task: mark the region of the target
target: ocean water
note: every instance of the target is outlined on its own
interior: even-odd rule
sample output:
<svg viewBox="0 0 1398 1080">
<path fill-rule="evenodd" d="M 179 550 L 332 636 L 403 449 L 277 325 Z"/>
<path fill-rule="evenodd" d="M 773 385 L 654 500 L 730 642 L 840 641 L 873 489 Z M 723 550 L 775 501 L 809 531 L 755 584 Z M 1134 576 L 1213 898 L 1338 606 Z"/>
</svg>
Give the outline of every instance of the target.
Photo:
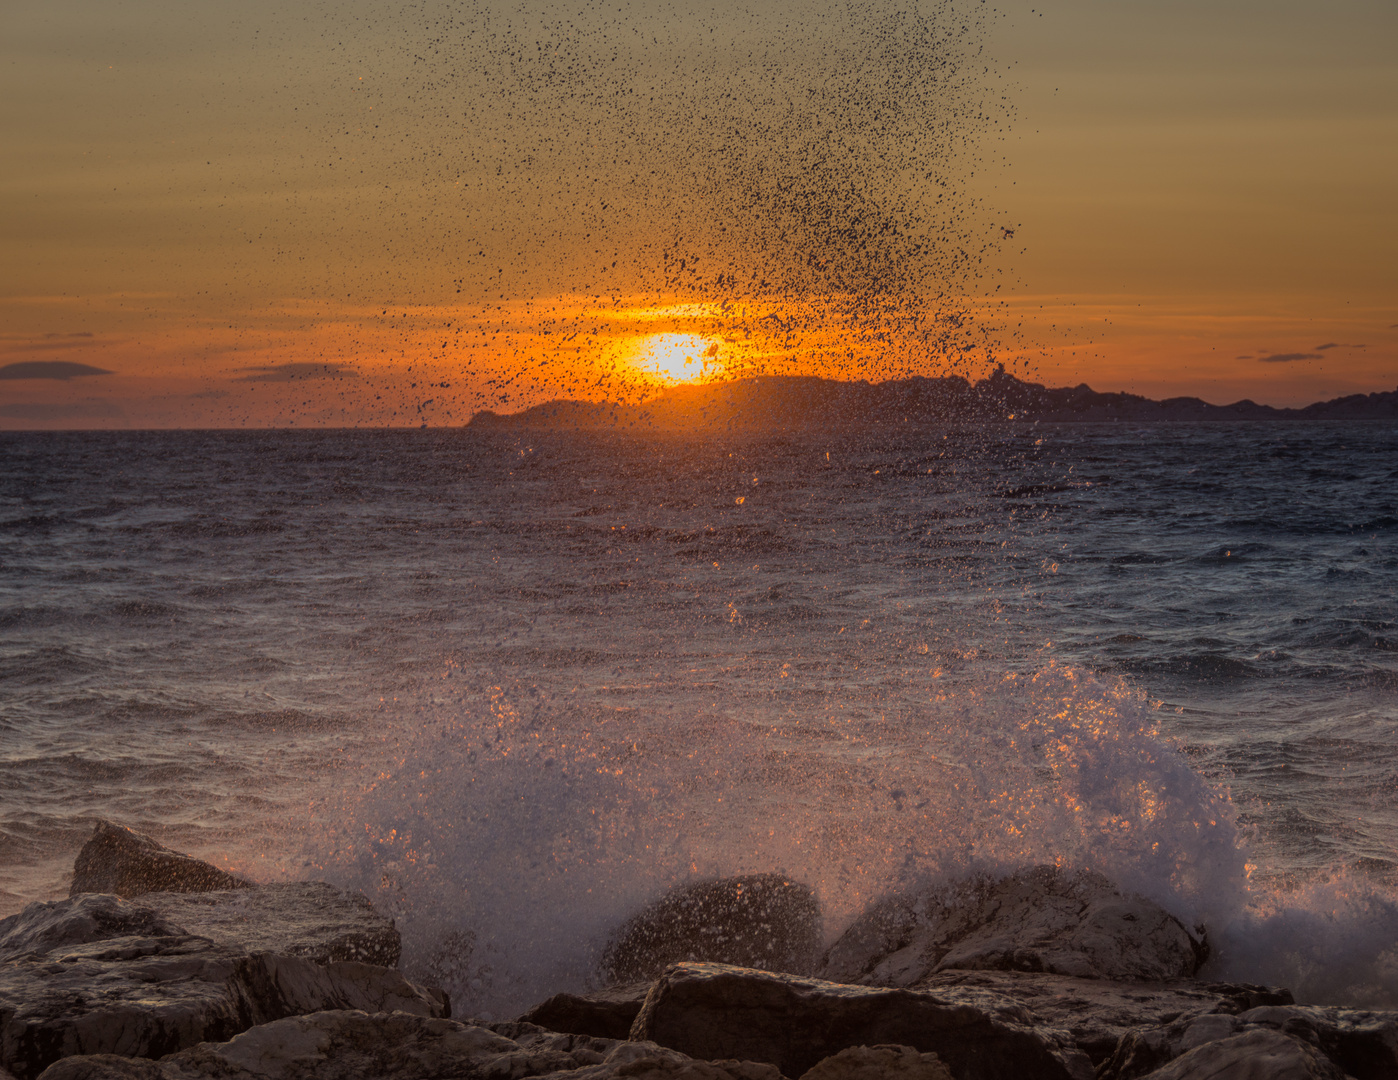
<svg viewBox="0 0 1398 1080">
<path fill-rule="evenodd" d="M 461 1011 L 506 1016 L 556 989 L 587 986 L 607 930 L 674 883 L 719 874 L 779 869 L 815 887 L 832 937 L 869 901 L 899 884 L 1042 861 L 1096 867 L 1210 932 L 1213 975 L 1286 983 L 1303 999 L 1398 1006 L 1398 426 L 1376 423 L 925 427 L 743 439 L 456 430 L 0 434 L 0 915 L 65 892 L 72 859 L 96 817 L 109 817 L 259 880 L 312 875 L 364 890 L 400 921 L 409 971 L 448 983 Z"/>
</svg>

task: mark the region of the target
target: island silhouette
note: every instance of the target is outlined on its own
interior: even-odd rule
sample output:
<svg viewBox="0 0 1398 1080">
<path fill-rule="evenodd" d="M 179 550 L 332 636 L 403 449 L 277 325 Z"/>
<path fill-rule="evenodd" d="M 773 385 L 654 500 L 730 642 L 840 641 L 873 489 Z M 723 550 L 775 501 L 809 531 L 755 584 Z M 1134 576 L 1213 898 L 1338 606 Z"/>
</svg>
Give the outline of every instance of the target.
<svg viewBox="0 0 1398 1080">
<path fill-rule="evenodd" d="M 1289 421 L 1398 419 L 1398 390 L 1345 396 L 1299 408 L 1279 408 L 1244 400 L 1217 406 L 1194 396 L 1155 400 L 1126 392 L 1096 392 L 1086 385 L 1052 388 L 1019 379 L 1002 368 L 975 383 L 961 376 L 916 377 L 878 382 L 837 380 L 811 376 L 757 376 L 739 380 L 675 386 L 640 404 L 552 400 L 509 415 L 483 410 L 474 415 L 469 426 L 506 428 L 771 429 L 819 427 L 844 428 L 960 420 L 1030 422 L 1197 421 Z"/>
</svg>

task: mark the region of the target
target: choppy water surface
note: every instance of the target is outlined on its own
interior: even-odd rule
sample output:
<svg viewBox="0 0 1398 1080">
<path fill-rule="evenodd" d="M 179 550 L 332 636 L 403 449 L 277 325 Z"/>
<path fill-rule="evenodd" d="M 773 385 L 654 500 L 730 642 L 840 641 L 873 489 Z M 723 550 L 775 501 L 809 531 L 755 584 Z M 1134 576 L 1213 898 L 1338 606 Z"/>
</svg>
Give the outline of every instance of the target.
<svg viewBox="0 0 1398 1080">
<path fill-rule="evenodd" d="M 1398 1002 L 1393 885 L 1398 869 L 1398 430 L 1390 424 L 1004 427 L 735 441 L 459 431 L 17 434 L 0 439 L 0 910 L 63 893 L 72 858 L 95 816 L 109 816 L 259 878 L 313 874 L 366 889 L 401 919 L 412 964 L 452 983 L 469 1008 L 504 1012 L 587 975 L 605 929 L 669 884 L 696 875 L 782 868 L 818 888 L 832 934 L 873 896 L 902 879 L 1048 858 L 1095 866 L 1212 928 L 1220 971 L 1288 982 L 1305 995 Z"/>
</svg>

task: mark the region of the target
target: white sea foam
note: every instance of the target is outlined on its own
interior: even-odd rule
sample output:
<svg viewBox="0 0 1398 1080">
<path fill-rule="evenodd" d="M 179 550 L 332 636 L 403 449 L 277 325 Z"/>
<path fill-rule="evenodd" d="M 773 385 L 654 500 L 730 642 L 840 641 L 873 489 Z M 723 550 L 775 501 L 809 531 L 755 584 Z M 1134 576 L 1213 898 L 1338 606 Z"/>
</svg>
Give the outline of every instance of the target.
<svg viewBox="0 0 1398 1080">
<path fill-rule="evenodd" d="M 1154 731 L 1149 704 L 1127 687 L 1051 664 L 1034 674 L 948 688 L 930 678 L 921 702 L 874 722 L 773 730 L 697 714 L 682 722 L 579 715 L 536 698 L 517 704 L 498 692 L 487 705 L 426 708 L 405 720 L 356 798 L 321 813 L 339 819 L 319 860 L 331 875 L 364 889 L 400 919 L 410 968 L 445 979 L 465 1010 L 507 1015 L 556 990 L 587 986 L 607 933 L 639 906 L 672 885 L 698 877 L 773 870 L 790 874 L 817 889 L 832 937 L 871 900 L 901 883 L 1042 862 L 1092 867 L 1167 906 L 1191 924 L 1230 921 L 1243 904 L 1244 858 L 1228 802 Z"/>
</svg>

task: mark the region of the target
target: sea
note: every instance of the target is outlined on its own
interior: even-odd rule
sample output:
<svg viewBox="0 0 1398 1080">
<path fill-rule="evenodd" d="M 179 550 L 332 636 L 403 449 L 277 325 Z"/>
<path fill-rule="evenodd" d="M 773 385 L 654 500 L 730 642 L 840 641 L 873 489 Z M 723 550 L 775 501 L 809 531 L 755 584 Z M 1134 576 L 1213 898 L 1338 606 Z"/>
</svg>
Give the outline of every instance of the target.
<svg viewBox="0 0 1398 1080">
<path fill-rule="evenodd" d="M 777 871 L 816 890 L 829 939 L 885 892 L 1044 862 L 1096 869 L 1208 932 L 1210 977 L 1288 985 L 1302 1001 L 1398 1007 L 1398 424 L 1375 423 L 905 424 L 767 435 L 501 429 L 0 433 L 0 916 L 67 893 L 73 858 L 97 819 L 107 818 L 259 881 L 314 877 L 363 891 L 399 923 L 408 972 L 449 986 L 459 1013 L 505 1018 L 558 990 L 590 987 L 607 934 L 636 909 L 683 882 L 738 873 Z"/>
</svg>

